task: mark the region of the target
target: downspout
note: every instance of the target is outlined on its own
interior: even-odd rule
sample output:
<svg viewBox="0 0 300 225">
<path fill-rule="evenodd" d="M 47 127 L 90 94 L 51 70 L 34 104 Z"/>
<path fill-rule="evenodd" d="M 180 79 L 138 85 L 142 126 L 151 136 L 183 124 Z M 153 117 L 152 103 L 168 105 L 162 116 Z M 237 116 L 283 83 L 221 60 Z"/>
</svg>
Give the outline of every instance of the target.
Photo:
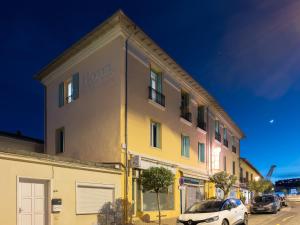
<svg viewBox="0 0 300 225">
<path fill-rule="evenodd" d="M 125 224 L 128 224 L 128 180 L 128 170 L 129 172 L 128 163 L 128 40 L 130 37 L 130 36 L 126 39 L 125 44 L 125 206 L 124 204 L 125 212 Z"/>
<path fill-rule="evenodd" d="M 124 204 L 125 212 L 125 224 L 128 224 L 128 201 L 129 203 L 128 194 L 129 191 L 128 186 L 128 182 L 129 182 L 128 178 L 129 172 L 128 155 L 128 42 L 132 34 L 136 34 L 132 32 L 126 39 L 125 42 L 125 110 L 124 114 L 125 118 L 125 158 L 125 174 L 126 172 L 125 179 L 125 206 Z M 135 31 L 136 27 L 134 24 L 134 29 Z"/>
</svg>

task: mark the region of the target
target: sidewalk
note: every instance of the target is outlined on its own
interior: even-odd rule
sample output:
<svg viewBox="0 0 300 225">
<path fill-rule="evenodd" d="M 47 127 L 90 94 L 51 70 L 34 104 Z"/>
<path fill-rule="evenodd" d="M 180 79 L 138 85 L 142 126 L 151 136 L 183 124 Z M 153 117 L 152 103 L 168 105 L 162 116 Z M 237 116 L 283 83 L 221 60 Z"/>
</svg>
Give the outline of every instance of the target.
<svg viewBox="0 0 300 225">
<path fill-rule="evenodd" d="M 170 218 L 168 219 L 162 219 L 162 223 L 160 224 L 165 225 L 176 225 L 176 218 Z M 134 222 L 134 225 L 158 225 L 158 221 L 153 221 L 155 222 L 148 222 L 150 223 L 142 222 Z"/>
</svg>

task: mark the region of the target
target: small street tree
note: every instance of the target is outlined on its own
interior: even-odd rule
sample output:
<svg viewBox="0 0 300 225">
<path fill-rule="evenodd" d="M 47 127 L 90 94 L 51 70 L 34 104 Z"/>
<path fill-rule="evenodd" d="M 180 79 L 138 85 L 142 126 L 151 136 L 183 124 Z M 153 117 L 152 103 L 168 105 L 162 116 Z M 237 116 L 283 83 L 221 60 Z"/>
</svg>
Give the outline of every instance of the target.
<svg viewBox="0 0 300 225">
<path fill-rule="evenodd" d="M 270 192 L 272 191 L 273 185 L 271 181 L 265 179 L 261 179 L 257 181 L 250 181 L 249 184 L 249 190 L 255 193 L 254 194 L 256 197 L 259 193 Z"/>
<path fill-rule="evenodd" d="M 169 170 L 165 168 L 161 167 L 152 167 L 144 171 L 143 169 L 143 171 L 140 177 L 141 185 L 142 183 L 142 188 L 144 192 L 148 191 L 152 191 L 156 193 L 156 198 L 158 211 L 159 215 L 158 214 L 159 220 L 159 225 L 161 225 L 161 215 L 160 202 L 159 193 L 165 193 L 168 191 L 168 187 L 174 182 L 174 177 L 173 173 Z"/>
<path fill-rule="evenodd" d="M 214 183 L 216 188 L 220 188 L 223 191 L 224 195 L 224 199 L 226 199 L 227 198 L 230 191 L 233 186 L 236 182 L 237 179 L 234 175 L 230 175 L 223 171 L 221 172 L 219 172 L 213 175 L 209 178 L 210 182 L 212 182 Z"/>
</svg>

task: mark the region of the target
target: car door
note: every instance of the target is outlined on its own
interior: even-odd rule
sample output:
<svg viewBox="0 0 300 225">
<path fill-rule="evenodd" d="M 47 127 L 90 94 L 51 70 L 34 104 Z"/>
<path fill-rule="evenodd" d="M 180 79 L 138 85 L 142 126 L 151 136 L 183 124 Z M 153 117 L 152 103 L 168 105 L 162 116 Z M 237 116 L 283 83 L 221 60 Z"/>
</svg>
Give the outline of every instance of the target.
<svg viewBox="0 0 300 225">
<path fill-rule="evenodd" d="M 228 219 L 229 223 L 230 224 L 234 224 L 236 220 L 235 218 L 235 214 L 234 210 L 235 210 L 232 205 L 231 201 L 229 199 L 225 201 L 222 208 L 223 214 L 224 216 L 222 217 Z"/>
<path fill-rule="evenodd" d="M 234 199 L 234 201 L 236 205 L 236 216 L 239 222 L 242 222 L 244 219 L 245 209 L 243 203 L 242 204 L 241 200 L 237 199 Z"/>
<path fill-rule="evenodd" d="M 233 216 L 232 214 L 233 220 L 232 224 L 236 224 L 236 223 L 240 222 L 241 217 L 240 214 L 240 209 L 237 204 L 235 200 L 236 199 L 230 199 L 230 202 L 232 206 L 232 209 L 231 209 Z"/>
</svg>

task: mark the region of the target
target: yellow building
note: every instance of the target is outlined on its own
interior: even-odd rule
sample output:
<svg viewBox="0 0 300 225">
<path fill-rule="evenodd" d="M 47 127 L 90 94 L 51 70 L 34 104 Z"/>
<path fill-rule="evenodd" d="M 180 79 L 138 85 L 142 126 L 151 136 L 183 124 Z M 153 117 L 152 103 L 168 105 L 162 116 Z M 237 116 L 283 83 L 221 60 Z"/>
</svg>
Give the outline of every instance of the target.
<svg viewBox="0 0 300 225">
<path fill-rule="evenodd" d="M 171 170 L 176 178 L 168 193 L 161 195 L 163 215 L 167 218 L 176 217 L 192 203 L 215 195 L 215 188 L 207 182 L 211 174 L 224 170 L 239 177 L 239 169 L 240 139 L 244 136 L 242 132 L 210 94 L 185 71 L 120 10 L 53 61 L 36 76 L 45 87 L 46 99 L 45 153 L 52 155 L 58 155 L 83 160 L 110 163 L 122 163 L 123 172 L 123 197 L 133 203 L 133 220 L 157 220 L 156 206 L 151 193 L 143 193 L 138 183 L 138 177 L 143 170 L 155 166 L 162 166 Z M 233 197 L 238 192 L 236 188 L 232 193 Z"/>
<path fill-rule="evenodd" d="M 245 197 L 245 203 L 248 204 L 250 203 L 253 196 L 253 193 L 248 189 L 248 185 L 250 181 L 257 181 L 263 178 L 263 177 L 259 171 L 245 158 L 240 158 L 240 190 L 241 194 Z"/>
<path fill-rule="evenodd" d="M 121 198 L 122 188 L 122 173 L 120 169 L 98 163 L 94 163 L 65 158 L 60 156 L 50 156 L 40 153 L 28 152 L 30 151 L 0 149 L 0 168 L 1 174 L 0 179 L 1 191 L 0 195 L 1 201 L 0 207 L 1 213 L 0 220 L 0 224 L 7 225 L 63 225 L 70 224 L 74 225 L 91 224 L 99 224 L 105 216 L 105 206 L 111 203 L 116 202 Z"/>
</svg>

